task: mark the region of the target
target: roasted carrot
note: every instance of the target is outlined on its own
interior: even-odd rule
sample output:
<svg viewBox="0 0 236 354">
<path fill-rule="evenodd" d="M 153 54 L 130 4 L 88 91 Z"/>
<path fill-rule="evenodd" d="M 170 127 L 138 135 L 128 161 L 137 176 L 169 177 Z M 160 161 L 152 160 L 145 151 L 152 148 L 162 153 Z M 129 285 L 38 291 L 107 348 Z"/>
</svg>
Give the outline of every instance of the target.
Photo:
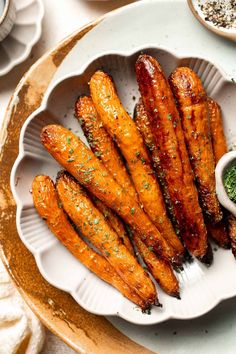
<svg viewBox="0 0 236 354">
<path fill-rule="evenodd" d="M 154 278 L 163 290 L 169 295 L 180 299 L 179 288 L 179 284 L 177 279 L 175 275 L 169 265 L 166 261 L 162 259 L 157 257 L 153 252 L 151 247 L 147 247 L 141 240 L 135 232 L 133 234 L 134 241 L 137 247 L 139 252 L 145 263 L 148 269 Z"/>
<path fill-rule="evenodd" d="M 224 133 L 223 124 L 220 106 L 211 98 L 207 96 L 207 103 L 209 114 L 210 127 L 213 150 L 216 164 L 219 160 L 227 151 L 227 146 L 225 137 Z M 209 230 L 212 237 L 219 245 L 225 248 L 229 248 L 229 246 L 231 240 L 232 250 L 236 258 L 236 219 L 232 215 L 228 216 L 224 210 L 225 221 L 224 219 L 219 225 L 213 226 L 212 224 L 213 232 Z M 219 231 L 223 228 L 222 232 Z"/>
<path fill-rule="evenodd" d="M 236 219 L 233 215 L 229 215 L 228 218 L 228 228 L 230 240 L 231 242 L 232 252 L 235 258 L 236 258 Z"/>
<path fill-rule="evenodd" d="M 226 226 L 225 221 L 226 220 L 222 220 L 222 221 L 215 225 L 214 225 L 209 222 L 206 223 L 206 225 L 208 233 L 212 238 L 219 246 L 223 248 L 228 249 L 230 248 L 230 244 Z"/>
<path fill-rule="evenodd" d="M 168 195 L 168 191 L 166 190 L 164 182 L 162 180 L 162 175 L 161 170 L 159 164 L 158 150 L 155 144 L 155 140 L 150 127 L 150 123 L 147 114 L 141 101 L 136 105 L 135 110 L 135 120 L 136 124 L 142 135 L 146 144 L 147 145 L 152 156 L 153 161 L 155 170 L 158 176 L 162 183 L 164 193 L 166 202 L 171 209 L 170 199 Z M 224 248 L 229 248 L 229 242 L 225 225 L 223 221 L 214 226 L 209 222 L 206 224 L 208 233 L 216 241 L 218 245 Z"/>
<path fill-rule="evenodd" d="M 104 164 L 107 169 L 112 174 L 114 179 L 121 185 L 126 192 L 130 194 L 133 198 L 137 198 L 135 189 L 130 179 L 121 157 L 114 143 L 104 128 L 95 108 L 91 98 L 86 96 L 80 96 L 76 102 L 75 107 L 75 114 L 80 123 L 84 133 L 93 152 Z M 106 217 L 106 219 L 115 230 L 122 238 L 124 243 L 131 253 L 133 253 L 133 248 L 121 220 L 115 215 L 113 211 L 98 199 L 95 197 L 94 202 L 97 207 Z"/>
<path fill-rule="evenodd" d="M 161 287 L 168 295 L 180 298 L 178 281 L 175 276 L 170 264 L 163 259 L 159 257 L 152 251 L 152 247 L 147 247 L 143 242 L 137 232 L 133 232 L 132 236 L 136 246 L 143 260 L 151 274 Z M 127 240 L 127 233 L 122 222 L 117 215 L 112 212 L 110 208 L 106 207 L 100 200 L 96 199 L 94 202 L 97 207 L 103 214 L 110 225 L 115 230 L 118 235 L 125 233 L 125 240 Z M 125 246 L 129 249 L 127 245 Z"/>
<path fill-rule="evenodd" d="M 215 162 L 217 163 L 222 156 L 227 152 L 227 146 L 223 127 L 223 123 L 222 118 L 220 106 L 211 98 L 207 96 L 207 103 L 209 114 L 210 126 L 212 141 L 213 150 L 215 158 Z"/>
<path fill-rule="evenodd" d="M 70 218 L 75 224 L 83 235 L 96 247 L 99 249 L 102 254 L 125 282 L 144 300 L 152 304 L 156 303 L 157 296 L 155 287 L 148 275 L 142 268 L 134 257 L 120 241 L 119 237 L 106 221 L 103 215 L 94 205 L 83 188 L 79 184 L 75 179 L 66 172 L 63 172 L 58 175 L 56 187 L 61 201 L 66 212 Z"/>
<path fill-rule="evenodd" d="M 32 189 L 32 194 L 35 207 L 39 214 L 45 221 L 52 232 L 62 243 L 81 263 L 103 280 L 113 286 L 130 300 L 145 310 L 148 304 L 142 299 L 125 283 L 114 269 L 105 258 L 98 254 L 90 248 L 88 246 L 78 235 L 68 220 L 66 215 L 61 205 L 54 185 L 51 179 L 47 176 L 41 176 L 36 176 L 33 182 Z"/>
<path fill-rule="evenodd" d="M 203 210 L 210 221 L 215 224 L 222 220 L 223 215 L 216 194 L 215 181 L 215 177 L 214 173 L 215 169 L 215 162 L 211 139 L 208 111 L 205 91 L 203 87 L 200 79 L 194 71 L 187 67 L 178 67 L 171 75 L 169 79 L 170 85 L 174 94 L 180 114 L 187 148 L 197 184 Z"/>
<path fill-rule="evenodd" d="M 163 259 L 159 257 L 152 251 L 152 247 L 147 247 L 143 242 L 137 232 L 133 232 L 132 236 L 136 246 L 143 260 L 151 274 L 161 287 L 168 295 L 180 298 L 178 281 L 175 276 L 170 264 Z M 122 221 L 108 208 L 99 200 L 96 198 L 95 204 L 98 208 L 103 214 L 111 226 L 116 231 L 118 235 L 124 232 L 125 234 L 125 238 L 127 241 L 127 233 L 124 228 Z"/>
<path fill-rule="evenodd" d="M 132 183 L 129 177 L 126 169 L 124 165 L 121 157 L 113 141 L 108 134 L 104 128 L 101 120 L 94 106 L 93 102 L 91 98 L 86 96 L 83 96 L 78 99 L 75 106 L 75 114 L 80 122 L 81 126 L 91 148 L 95 155 L 101 160 L 112 175 L 115 180 L 122 186 L 124 190 L 128 193 L 134 198 L 136 198 L 136 192 Z"/>
<path fill-rule="evenodd" d="M 144 261 L 154 278 L 160 285 L 165 292 L 172 296 L 179 297 L 179 291 L 178 282 L 169 263 L 159 257 L 152 252 L 152 248 L 144 245 L 138 233 L 134 231 L 133 236 L 136 242 L 135 243 Z M 120 178 L 119 177 L 122 172 L 124 167 L 123 163 L 120 159 L 118 150 L 114 148 L 112 153 L 113 159 L 111 172 L 114 178 L 118 177 L 117 181 L 125 190 L 125 186 L 129 185 L 134 189 L 132 184 L 126 180 L 130 180 L 130 177 L 127 173 Z M 96 198 L 94 202 L 98 209 L 102 212 L 106 219 L 119 235 L 124 234 L 125 230 L 121 220 L 106 206 L 101 201 Z M 111 136 L 106 134 L 106 139 L 99 138 L 94 141 L 94 136 L 90 135 L 89 139 L 92 146 L 96 145 L 99 149 L 99 151 L 106 151 L 106 147 L 110 145 L 116 147 L 112 140 Z M 83 114 L 79 108 L 80 116 L 85 116 L 85 112 L 91 111 L 91 106 L 94 104 L 90 101 L 92 100 L 82 99 L 83 107 Z M 105 167 L 109 168 L 110 160 L 108 159 L 101 159 Z M 105 130 L 101 125 L 97 134 L 97 138 L 102 136 L 100 131 Z M 87 125 L 90 122 L 89 117 L 86 116 Z M 138 201 L 135 189 L 133 195 Z M 128 239 L 126 233 L 124 240 Z M 93 111 L 94 115 L 97 111 Z M 81 98 L 80 100 L 80 106 L 81 104 Z M 100 157 L 99 153 L 98 157 Z"/>
<path fill-rule="evenodd" d="M 151 154 L 154 167 L 159 166 L 159 157 L 157 147 L 155 143 L 155 139 L 151 129 L 150 122 L 148 116 L 146 112 L 141 98 L 140 98 L 138 103 L 136 105 L 134 111 L 134 120 L 138 129 L 139 130 L 148 149 Z"/>
<path fill-rule="evenodd" d="M 165 201 L 168 207 L 171 214 L 175 225 L 176 223 L 172 211 L 173 207 L 164 181 L 159 159 L 159 155 L 154 136 L 152 132 L 149 119 L 144 107 L 141 98 L 138 103 L 135 107 L 134 118 L 135 122 L 143 138 L 145 143 L 148 148 L 152 158 L 153 164 L 154 169 L 157 175 L 161 185 Z M 180 241 L 178 237 L 167 239 L 174 248 L 179 250 L 182 254 L 184 252 L 182 243 Z"/>
<path fill-rule="evenodd" d="M 63 127 L 58 125 L 50 125 L 43 128 L 41 135 L 42 143 L 52 156 L 66 169 L 83 185 L 93 194 L 116 212 L 131 226 L 139 232 L 143 241 L 149 246 L 153 247 L 154 251 L 166 259 L 170 259 L 172 263 L 179 263 L 179 261 L 173 253 L 173 249 L 169 247 L 167 243 L 148 217 L 143 211 L 137 202 L 124 191 L 100 161 L 84 143 L 70 131 Z"/>
<path fill-rule="evenodd" d="M 128 165 L 130 173 L 140 200 L 146 212 L 159 231 L 172 248 L 180 260 L 183 258 L 184 249 L 179 242 L 179 249 L 173 249 L 171 239 L 175 244 L 179 241 L 170 220 L 168 217 L 161 189 L 155 176 L 148 153 L 141 135 L 138 130 L 134 122 L 125 110 L 118 97 L 113 83 L 110 77 L 102 71 L 97 71 L 92 77 L 90 81 L 90 88 L 92 99 L 102 121 L 104 126 L 109 133 L 116 141 Z"/>
<path fill-rule="evenodd" d="M 184 135 L 182 129 L 180 119 L 170 87 L 158 62 L 152 57 L 148 55 L 140 55 L 136 63 L 136 74 L 144 106 L 149 118 L 152 131 L 159 154 L 159 159 L 164 181 L 173 206 L 173 213 L 177 222 L 182 238 L 191 254 L 208 263 L 212 260 L 204 258 L 208 250 L 207 234 L 201 209 L 199 204 L 197 190 L 194 184 L 194 179 L 184 139 Z"/>
<path fill-rule="evenodd" d="M 108 207 L 101 201 L 95 197 L 91 197 L 94 204 L 97 208 L 104 216 L 107 222 L 121 238 L 125 246 L 126 246 L 130 253 L 134 255 L 134 251 L 133 247 L 123 223 L 121 219 Z"/>
</svg>

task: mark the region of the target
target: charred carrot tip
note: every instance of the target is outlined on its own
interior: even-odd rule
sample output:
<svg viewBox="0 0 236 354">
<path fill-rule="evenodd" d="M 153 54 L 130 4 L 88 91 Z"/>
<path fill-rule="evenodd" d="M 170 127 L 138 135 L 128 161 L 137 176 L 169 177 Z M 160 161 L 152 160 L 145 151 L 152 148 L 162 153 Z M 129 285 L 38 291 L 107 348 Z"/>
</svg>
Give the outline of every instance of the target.
<svg viewBox="0 0 236 354">
<path fill-rule="evenodd" d="M 40 135 L 42 143 L 44 143 L 44 141 L 46 141 L 48 136 L 47 127 L 46 125 L 45 127 L 43 127 L 41 131 L 41 135 Z"/>
<path fill-rule="evenodd" d="M 176 265 L 176 263 L 173 267 L 176 272 L 179 272 L 184 270 L 182 263 L 181 265 Z"/>
<path fill-rule="evenodd" d="M 179 293 L 180 292 L 176 292 L 172 294 L 169 294 L 173 297 L 178 298 L 176 299 L 181 300 L 181 297 Z"/>
<path fill-rule="evenodd" d="M 150 313 L 151 311 L 151 306 L 149 303 L 148 305 L 141 308 L 142 309 L 142 313 Z"/>
<path fill-rule="evenodd" d="M 212 248 L 210 244 L 208 244 L 208 247 L 206 252 L 204 256 L 202 257 L 198 257 L 199 260 L 207 266 L 211 266 L 211 265 L 213 262 L 213 253 Z"/>
<path fill-rule="evenodd" d="M 146 54 L 140 54 L 138 57 L 137 61 L 135 62 L 137 63 L 143 60 L 143 59 L 147 59 L 148 58 L 152 59 L 152 57 L 150 55 Z"/>
<path fill-rule="evenodd" d="M 230 242 L 228 242 L 223 245 L 220 246 L 224 249 L 230 249 L 231 247 Z"/>
<path fill-rule="evenodd" d="M 44 145 L 47 144 L 47 143 L 50 139 L 50 130 L 56 125 L 48 125 L 46 126 L 45 126 L 42 128 L 40 136 L 42 144 Z"/>
<path fill-rule="evenodd" d="M 160 300 L 156 299 L 154 304 L 153 305 L 157 307 L 163 307 L 163 305 L 158 301 Z"/>
<path fill-rule="evenodd" d="M 83 103 L 87 103 L 86 102 L 91 100 L 91 98 L 90 97 L 85 95 L 85 94 L 79 96 L 78 97 L 75 103 L 75 108 L 76 110 L 80 108 Z"/>
<path fill-rule="evenodd" d="M 73 177 L 65 170 L 61 170 L 57 173 L 56 180 L 56 185 L 58 181 L 58 180 L 62 178 L 70 176 L 72 179 Z"/>
</svg>

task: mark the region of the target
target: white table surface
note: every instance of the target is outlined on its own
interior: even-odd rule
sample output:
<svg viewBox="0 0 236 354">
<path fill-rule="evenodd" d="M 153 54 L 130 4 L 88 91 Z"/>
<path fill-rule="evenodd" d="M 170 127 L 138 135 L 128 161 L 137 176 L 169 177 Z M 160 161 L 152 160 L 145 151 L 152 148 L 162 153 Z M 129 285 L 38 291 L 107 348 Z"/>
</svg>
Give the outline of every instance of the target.
<svg viewBox="0 0 236 354">
<path fill-rule="evenodd" d="M 191 321 L 171 321 L 158 325 L 154 328 L 146 327 L 143 328 L 142 337 L 147 340 L 155 337 L 156 345 L 159 354 L 183 354 L 188 353 L 213 354 L 234 354 L 236 351 L 236 339 L 235 335 L 236 323 L 235 309 L 236 299 L 232 299 L 222 303 L 215 309 L 208 314 L 198 319 Z M 15 87 L 24 73 L 38 58 L 59 41 L 75 30 L 92 20 L 105 13 L 120 6 L 134 1 L 116 0 L 105 2 L 100 2 L 80 0 L 44 0 L 45 8 L 46 11 L 43 23 L 43 31 L 41 39 L 37 45 L 33 48 L 30 58 L 22 64 L 17 67 L 5 76 L 0 78 L 0 124 L 1 124 L 6 106 Z M 46 344 L 42 354 L 65 354 L 74 352 L 64 345 L 52 334 L 48 333 Z M 129 333 L 136 341 L 141 341 L 141 337 L 137 338 L 136 325 L 129 325 Z"/>
</svg>

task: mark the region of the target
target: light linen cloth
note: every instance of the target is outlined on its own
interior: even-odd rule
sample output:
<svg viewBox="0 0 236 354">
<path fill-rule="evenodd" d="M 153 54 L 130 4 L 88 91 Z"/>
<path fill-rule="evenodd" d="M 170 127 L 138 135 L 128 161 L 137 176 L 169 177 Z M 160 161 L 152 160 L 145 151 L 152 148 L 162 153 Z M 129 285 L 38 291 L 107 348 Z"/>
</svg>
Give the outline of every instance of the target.
<svg viewBox="0 0 236 354">
<path fill-rule="evenodd" d="M 7 272 L 0 258 L 0 354 L 13 354 L 17 353 L 26 354 L 73 354 L 76 352 L 71 349 L 63 342 L 49 331 L 45 329 L 39 320 L 30 309 L 16 289 Z"/>
<path fill-rule="evenodd" d="M 22 299 L 12 282 L 1 260 L 0 261 L 0 354 L 12 354 L 16 353 L 37 354 L 42 350 L 45 337 L 45 332 L 43 327 L 37 318 Z"/>
</svg>

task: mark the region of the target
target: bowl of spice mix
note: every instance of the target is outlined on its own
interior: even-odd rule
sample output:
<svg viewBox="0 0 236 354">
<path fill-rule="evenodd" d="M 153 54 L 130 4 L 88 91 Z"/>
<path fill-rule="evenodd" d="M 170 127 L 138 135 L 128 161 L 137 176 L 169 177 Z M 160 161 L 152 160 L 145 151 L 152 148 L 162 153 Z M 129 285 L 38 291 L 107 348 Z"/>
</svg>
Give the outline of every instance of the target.
<svg viewBox="0 0 236 354">
<path fill-rule="evenodd" d="M 217 34 L 231 40 L 236 41 L 236 0 L 188 0 L 189 7 L 194 15 L 198 20 L 202 24 L 207 28 Z"/>
</svg>

